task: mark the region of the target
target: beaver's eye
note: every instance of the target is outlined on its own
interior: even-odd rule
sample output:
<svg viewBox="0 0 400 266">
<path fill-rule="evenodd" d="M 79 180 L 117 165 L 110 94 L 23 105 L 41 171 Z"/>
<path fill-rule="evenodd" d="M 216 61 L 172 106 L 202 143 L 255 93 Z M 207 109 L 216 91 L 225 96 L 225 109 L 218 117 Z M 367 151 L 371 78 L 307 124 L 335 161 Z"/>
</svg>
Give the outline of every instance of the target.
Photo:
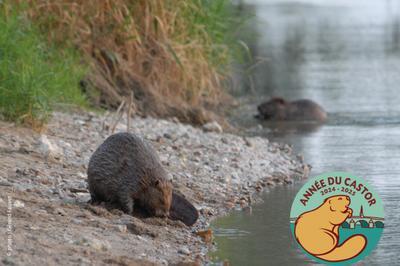
<svg viewBox="0 0 400 266">
<path fill-rule="evenodd" d="M 338 200 L 342 200 L 341 196 L 340 198 L 339 196 Z"/>
</svg>

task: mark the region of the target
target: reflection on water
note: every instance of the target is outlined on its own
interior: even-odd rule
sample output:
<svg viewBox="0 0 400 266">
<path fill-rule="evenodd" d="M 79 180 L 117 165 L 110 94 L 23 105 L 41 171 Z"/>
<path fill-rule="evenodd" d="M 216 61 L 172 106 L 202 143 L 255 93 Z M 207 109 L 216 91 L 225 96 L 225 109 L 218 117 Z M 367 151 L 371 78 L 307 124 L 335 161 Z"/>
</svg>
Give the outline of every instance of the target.
<svg viewBox="0 0 400 266">
<path fill-rule="evenodd" d="M 365 178 L 380 195 L 384 203 L 386 219 L 384 234 L 376 250 L 363 262 L 367 265 L 397 265 L 400 261 L 400 103 L 399 85 L 400 81 L 400 2 L 387 0 L 351 1 L 306 0 L 295 4 L 284 1 L 248 0 L 247 3 L 256 3 L 257 19 L 257 30 L 260 36 L 256 44 L 257 55 L 264 58 L 263 63 L 258 66 L 254 75 L 255 93 L 245 86 L 239 101 L 243 103 L 232 116 L 232 122 L 246 129 L 246 134 L 266 136 L 276 141 L 292 144 L 297 152 L 303 153 L 306 161 L 313 166 L 311 175 L 315 176 L 326 171 L 346 171 Z M 291 203 L 302 184 L 298 183 L 291 186 L 273 189 L 265 194 L 265 203 L 253 207 L 252 213 L 236 212 L 215 222 L 214 228 L 244 231 L 249 233 L 234 237 L 217 236 L 218 250 L 216 254 L 221 260 L 229 259 L 232 265 L 302 265 L 311 263 L 297 248 L 290 234 L 289 217 Z M 329 122 L 324 125 L 261 122 L 262 128 L 258 126 L 260 122 L 253 118 L 257 104 L 271 96 L 282 96 L 289 99 L 310 98 L 322 105 L 329 112 Z"/>
<path fill-rule="evenodd" d="M 214 230 L 214 235 L 218 237 L 223 237 L 233 239 L 238 239 L 245 236 L 249 235 L 250 233 L 246 231 L 237 229 L 222 228 L 218 228 Z"/>
</svg>

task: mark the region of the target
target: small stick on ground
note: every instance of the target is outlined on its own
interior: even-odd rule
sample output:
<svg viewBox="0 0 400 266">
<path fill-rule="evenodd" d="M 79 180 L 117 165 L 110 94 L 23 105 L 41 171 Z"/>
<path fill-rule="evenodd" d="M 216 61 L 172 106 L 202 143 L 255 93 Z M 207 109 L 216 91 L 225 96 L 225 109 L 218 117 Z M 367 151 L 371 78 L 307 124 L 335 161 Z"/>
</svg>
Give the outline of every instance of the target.
<svg viewBox="0 0 400 266">
<path fill-rule="evenodd" d="M 127 113 L 127 132 L 131 131 L 130 130 L 131 113 L 132 109 L 133 99 L 133 91 L 131 91 L 129 101 Z"/>
<path fill-rule="evenodd" d="M 104 118 L 102 124 L 102 130 L 103 132 L 106 128 L 106 122 L 110 116 L 112 116 L 113 113 L 112 112 L 108 112 L 108 113 Z M 124 104 L 124 101 L 122 101 L 119 106 L 116 113 L 117 115 L 123 106 Z"/>
<path fill-rule="evenodd" d="M 125 100 L 123 100 L 116 113 L 117 118 L 114 123 L 111 129 L 111 133 L 113 134 L 118 123 L 121 119 L 123 115 L 124 112 L 120 110 L 122 110 L 122 109 L 125 105 Z"/>
</svg>

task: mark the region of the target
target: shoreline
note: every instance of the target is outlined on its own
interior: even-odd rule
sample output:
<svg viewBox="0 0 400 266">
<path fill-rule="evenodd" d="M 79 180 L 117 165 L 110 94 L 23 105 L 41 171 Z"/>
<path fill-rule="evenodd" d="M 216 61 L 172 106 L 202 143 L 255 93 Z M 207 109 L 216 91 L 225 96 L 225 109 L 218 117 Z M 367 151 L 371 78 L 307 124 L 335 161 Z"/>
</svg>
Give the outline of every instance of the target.
<svg viewBox="0 0 400 266">
<path fill-rule="evenodd" d="M 87 189 L 86 169 L 90 156 L 109 134 L 102 128 L 112 126 L 102 115 L 90 113 L 65 113 L 55 112 L 44 133 L 40 134 L 26 128 L 16 127 L 12 123 L 0 122 L 0 196 L 1 224 L 7 224 L 8 198 L 12 198 L 12 249 L 11 256 L 3 258 L 2 263 L 28 264 L 71 264 L 88 265 L 92 264 L 143 265 L 172 265 L 180 263 L 201 263 L 207 261 L 207 253 L 212 244 L 204 241 L 196 232 L 208 229 L 211 221 L 228 213 L 232 208 L 243 208 L 260 200 L 260 191 L 279 184 L 292 183 L 294 179 L 305 178 L 308 174 L 307 166 L 296 158 L 288 145 L 272 143 L 262 137 L 241 137 L 227 133 L 209 132 L 176 122 L 152 118 L 134 118 L 130 120 L 131 132 L 142 136 L 154 146 L 164 167 L 171 175 L 174 188 L 180 192 L 198 209 L 200 216 L 198 222 L 190 228 L 180 222 L 156 218 L 140 218 L 129 216 L 117 210 L 108 210 L 101 206 L 93 206 L 86 203 L 90 197 Z M 115 132 L 126 131 L 126 124 L 118 123 Z M 1 245 L 0 252 L 6 254 L 6 246 Z M 0 231 L 6 235 L 5 225 Z"/>
</svg>

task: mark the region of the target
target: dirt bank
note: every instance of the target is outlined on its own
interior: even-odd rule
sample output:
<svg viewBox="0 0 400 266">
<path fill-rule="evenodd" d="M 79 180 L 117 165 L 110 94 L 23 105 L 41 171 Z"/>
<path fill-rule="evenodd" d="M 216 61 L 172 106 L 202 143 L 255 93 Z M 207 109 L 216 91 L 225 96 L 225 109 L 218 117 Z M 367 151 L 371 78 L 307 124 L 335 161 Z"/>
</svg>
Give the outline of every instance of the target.
<svg viewBox="0 0 400 266">
<path fill-rule="evenodd" d="M 190 228 L 179 222 L 154 218 L 138 218 L 129 216 L 115 210 L 109 211 L 101 206 L 94 207 L 87 204 L 89 197 L 86 180 L 86 168 L 91 154 L 108 135 L 108 131 L 103 129 L 110 126 L 103 116 L 88 113 L 78 114 L 54 113 L 46 131 L 41 134 L 0 121 L 0 224 L 0 233 L 8 239 L 6 245 L 0 245 L 0 251 L 3 264 L 32 265 L 77 265 L 106 264 L 129 265 L 175 264 L 181 262 L 202 262 L 207 259 L 208 245 L 195 232 L 208 227 L 210 220 L 225 213 L 232 208 L 242 207 L 258 199 L 256 192 L 278 184 L 291 183 L 294 178 L 301 178 L 307 175 L 307 167 L 292 156 L 290 147 L 269 142 L 261 138 L 244 138 L 229 134 L 208 132 L 175 122 L 148 118 L 136 118 L 131 120 L 131 131 L 141 135 L 152 143 L 159 153 L 162 162 L 171 174 L 174 186 L 192 202 L 200 212 L 200 218 L 196 225 Z M 125 124 L 118 124 L 116 131 L 126 131 Z M 7 231 L 12 225 L 12 232 Z"/>
</svg>

